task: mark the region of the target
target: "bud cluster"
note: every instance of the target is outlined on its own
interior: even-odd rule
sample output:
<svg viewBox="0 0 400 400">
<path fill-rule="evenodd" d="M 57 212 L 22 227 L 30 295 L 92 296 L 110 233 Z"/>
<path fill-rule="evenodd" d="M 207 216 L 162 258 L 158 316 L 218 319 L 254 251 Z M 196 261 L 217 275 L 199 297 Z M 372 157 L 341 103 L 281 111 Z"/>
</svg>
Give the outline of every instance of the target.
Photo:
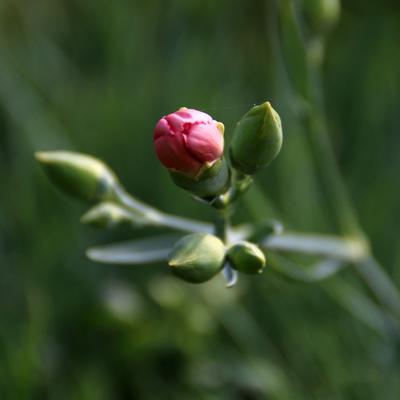
<svg viewBox="0 0 400 400">
<path fill-rule="evenodd" d="M 266 264 L 266 259 L 264 254 L 258 246 L 252 243 L 244 241 L 235 244 L 231 246 L 225 246 L 221 239 L 211 234 L 196 233 L 185 236 L 177 241 L 169 257 L 169 267 L 173 274 L 181 279 L 191 283 L 202 283 L 209 280 L 222 270 L 226 261 L 231 265 L 234 270 L 247 274 L 257 274 L 261 273 Z"/>
<path fill-rule="evenodd" d="M 192 109 L 182 108 L 175 112 L 161 118 L 156 125 L 154 133 L 154 141 L 156 153 L 161 163 L 168 169 L 175 184 L 188 191 L 196 197 L 205 200 L 218 209 L 226 209 L 244 192 L 252 181 L 251 176 L 270 163 L 278 154 L 282 145 L 282 129 L 280 117 L 268 101 L 260 105 L 255 106 L 240 119 L 235 128 L 228 153 L 229 165 L 224 155 L 224 125 L 205 113 Z M 173 274 L 186 281 L 193 283 L 199 283 L 211 279 L 227 264 L 236 271 L 248 274 L 261 273 L 266 264 L 265 255 L 257 245 L 251 242 L 243 241 L 229 245 L 221 238 L 208 234 L 195 233 L 185 236 L 176 243 L 169 259 L 169 265 Z"/>
<path fill-rule="evenodd" d="M 156 125 L 154 132 L 154 141 L 156 153 L 161 163 L 170 171 L 173 181 L 179 186 L 196 196 L 205 199 L 212 199 L 228 191 L 236 183 L 231 181 L 231 168 L 241 175 L 253 175 L 272 161 L 280 151 L 282 143 L 282 129 L 280 117 L 268 101 L 260 105 L 255 106 L 242 117 L 235 128 L 229 150 L 230 169 L 224 156 L 224 125 L 216 121 L 209 115 L 193 109 L 181 108 L 177 111 L 161 118 Z"/>
<path fill-rule="evenodd" d="M 257 245 L 249 241 L 228 242 L 226 233 L 231 206 L 247 189 L 252 182 L 252 175 L 270 163 L 279 153 L 282 143 L 282 129 L 280 117 L 268 102 L 254 107 L 241 118 L 234 130 L 227 157 L 224 156 L 224 125 L 203 112 L 192 109 L 182 108 L 161 118 L 156 125 L 154 132 L 154 144 L 156 153 L 160 161 L 168 170 L 175 184 L 218 210 L 219 218 L 215 225 L 216 236 L 205 232 L 188 234 L 177 241 L 169 255 L 169 268 L 174 275 L 188 282 L 197 283 L 208 281 L 224 269 L 231 275 L 239 272 L 247 274 L 261 273 L 266 264 L 265 255 Z M 96 204 L 80 218 L 83 223 L 104 228 L 127 222 L 136 227 L 148 225 L 162 226 L 195 232 L 202 229 L 188 229 L 188 219 L 168 216 L 137 200 L 127 193 L 112 170 L 101 161 L 89 155 L 65 151 L 36 152 L 36 158 L 54 184 L 69 195 Z M 160 251 L 151 252 L 145 249 L 145 260 L 151 255 L 157 258 Z"/>
</svg>

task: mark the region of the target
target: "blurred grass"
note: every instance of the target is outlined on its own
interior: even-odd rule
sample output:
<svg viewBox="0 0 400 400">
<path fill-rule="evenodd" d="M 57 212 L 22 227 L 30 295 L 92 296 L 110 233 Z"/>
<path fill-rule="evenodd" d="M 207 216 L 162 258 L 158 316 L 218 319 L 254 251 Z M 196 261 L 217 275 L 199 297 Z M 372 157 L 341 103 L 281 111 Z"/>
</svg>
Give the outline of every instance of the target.
<svg viewBox="0 0 400 400">
<path fill-rule="evenodd" d="M 63 197 L 50 186 L 31 156 L 35 150 L 62 148 L 89 152 L 106 160 L 136 196 L 168 212 L 209 219 L 212 214 L 174 186 L 153 155 L 152 128 L 159 117 L 183 105 L 202 109 L 226 124 L 228 141 L 234 123 L 253 104 L 269 98 L 283 117 L 286 143 L 278 160 L 258 177 L 259 185 L 250 191 L 236 220 L 279 217 L 288 227 L 306 231 L 334 232 L 339 229 L 324 184 L 301 112 L 303 105 L 298 96 L 305 82 L 300 78 L 294 86 L 289 74 L 300 65 L 299 55 L 287 62 L 294 43 L 290 40 L 285 54 L 281 52 L 285 27 L 277 12 L 285 1 L 148 1 L 2 0 L 0 8 L 0 398 L 9 399 L 189 399 L 397 399 L 400 393 L 399 330 L 349 268 L 323 283 L 309 284 L 287 281 L 271 270 L 258 279 L 244 277 L 237 289 L 225 290 L 220 279 L 196 288 L 171 279 L 162 265 L 132 269 L 92 264 L 84 258 L 84 249 L 90 244 L 127 236 L 125 231 L 98 233 L 77 224 L 84 207 Z M 400 140 L 398 111 L 400 92 L 398 44 L 400 25 L 400 9 L 396 1 L 366 2 L 343 1 L 340 22 L 328 38 L 323 73 L 328 128 L 344 183 L 376 256 L 398 287 L 400 255 L 399 211 L 400 193 L 398 182 Z"/>
</svg>

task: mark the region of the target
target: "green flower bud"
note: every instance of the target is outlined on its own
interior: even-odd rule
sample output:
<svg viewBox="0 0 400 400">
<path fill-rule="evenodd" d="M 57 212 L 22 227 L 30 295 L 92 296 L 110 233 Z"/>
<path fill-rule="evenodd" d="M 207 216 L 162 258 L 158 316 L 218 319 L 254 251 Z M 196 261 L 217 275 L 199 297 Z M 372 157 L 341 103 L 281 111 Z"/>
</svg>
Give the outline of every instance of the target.
<svg viewBox="0 0 400 400">
<path fill-rule="evenodd" d="M 72 196 L 88 201 L 109 200 L 113 198 L 115 188 L 118 181 L 114 173 L 101 161 L 88 155 L 73 152 L 63 151 L 51 151 L 49 152 L 39 152 L 35 154 L 36 159 L 40 162 L 44 170 L 51 180 L 59 189 Z"/>
<path fill-rule="evenodd" d="M 233 167 L 239 171 L 245 174 L 251 175 L 255 173 L 261 168 L 269 164 L 278 154 L 282 145 L 282 127 L 280 118 L 277 112 L 274 110 L 269 102 L 265 102 L 262 104 L 254 107 L 242 117 L 236 126 L 230 148 L 230 156 Z"/>
<path fill-rule="evenodd" d="M 303 6 L 306 19 L 311 30 L 315 33 L 324 33 L 330 31 L 335 24 L 338 20 L 340 16 L 340 11 L 341 7 L 340 0 L 303 0 Z"/>
<path fill-rule="evenodd" d="M 173 274 L 182 279 L 188 282 L 195 283 L 201 283 L 209 280 L 217 274 L 222 268 L 225 255 L 224 245 L 220 239 L 213 235 L 200 233 L 193 233 L 181 238 L 174 246 L 169 258 L 169 267 Z"/>
<path fill-rule="evenodd" d="M 146 219 L 141 215 L 137 215 L 132 212 L 134 211 L 129 211 L 122 207 L 112 202 L 103 202 L 92 208 L 81 217 L 81 222 L 85 224 L 91 225 L 98 228 L 109 228 L 121 223 L 132 223 L 136 226 L 142 226 L 146 224 Z"/>
<path fill-rule="evenodd" d="M 191 178 L 178 172 L 170 171 L 171 177 L 176 185 L 188 191 L 194 195 L 201 198 L 208 199 L 213 198 L 224 193 L 228 190 L 230 183 L 230 172 L 226 160 L 223 158 L 214 163 L 211 167 L 207 168 L 196 178 Z"/>
<path fill-rule="evenodd" d="M 227 252 L 227 257 L 232 267 L 238 271 L 248 274 L 254 274 L 261 273 L 266 264 L 266 259 L 264 254 L 258 246 L 249 242 L 243 241 L 237 243 L 229 248 Z"/>
</svg>

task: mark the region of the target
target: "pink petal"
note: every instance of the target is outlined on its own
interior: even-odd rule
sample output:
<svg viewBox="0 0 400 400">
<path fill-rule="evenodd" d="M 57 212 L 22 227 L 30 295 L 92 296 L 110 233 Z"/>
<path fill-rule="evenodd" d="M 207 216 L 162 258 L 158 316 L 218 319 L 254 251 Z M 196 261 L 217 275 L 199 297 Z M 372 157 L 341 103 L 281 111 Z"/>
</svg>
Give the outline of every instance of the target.
<svg viewBox="0 0 400 400">
<path fill-rule="evenodd" d="M 169 169 L 175 170 L 193 176 L 197 174 L 201 167 L 201 163 L 191 156 L 187 150 L 185 145 L 183 136 L 179 134 L 175 135 L 168 135 L 160 137 L 155 140 L 155 147 L 157 155 L 162 164 Z"/>
<path fill-rule="evenodd" d="M 196 124 L 191 127 L 187 137 L 186 145 L 189 151 L 197 160 L 205 162 L 206 161 L 210 162 L 218 159 L 222 156 L 224 144 L 224 139 L 222 134 L 217 128 L 215 122 L 207 124 Z"/>
<path fill-rule="evenodd" d="M 185 122 L 186 123 L 197 123 L 201 122 L 205 123 L 210 122 L 212 121 L 212 117 L 209 115 L 203 112 L 193 109 L 189 109 L 183 108 L 179 110 L 175 113 L 175 114 L 179 115 Z"/>
<path fill-rule="evenodd" d="M 166 120 L 164 116 L 163 118 L 159 120 L 154 130 L 154 140 L 155 140 L 165 135 L 172 133 L 172 132 L 169 125 L 167 120 Z"/>
<path fill-rule="evenodd" d="M 185 132 L 185 126 L 188 124 L 203 123 L 207 123 L 212 121 L 212 117 L 205 113 L 192 109 L 187 109 L 183 108 L 175 112 L 164 117 L 167 121 L 170 127 L 173 132 Z"/>
</svg>

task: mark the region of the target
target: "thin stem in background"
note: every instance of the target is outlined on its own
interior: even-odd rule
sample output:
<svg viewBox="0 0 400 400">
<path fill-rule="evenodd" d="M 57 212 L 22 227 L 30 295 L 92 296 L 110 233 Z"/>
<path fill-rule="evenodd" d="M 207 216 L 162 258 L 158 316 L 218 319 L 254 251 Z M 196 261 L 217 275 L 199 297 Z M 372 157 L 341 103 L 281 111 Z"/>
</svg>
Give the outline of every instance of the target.
<svg viewBox="0 0 400 400">
<path fill-rule="evenodd" d="M 392 313 L 398 317 L 400 317 L 400 295 L 398 290 L 390 278 L 373 256 L 370 256 L 355 265 L 356 270 L 359 276 L 365 281 L 379 301 L 387 307 Z"/>
<path fill-rule="evenodd" d="M 314 154 L 315 162 L 320 173 L 323 186 L 341 232 L 354 236 L 359 236 L 365 243 L 364 235 L 350 201 L 337 165 L 327 127 L 327 121 L 324 104 L 324 95 L 321 82 L 321 63 L 311 56 L 309 44 L 300 30 L 299 16 L 295 12 L 293 0 L 288 0 L 293 11 L 293 25 L 297 31 L 299 41 L 304 53 L 305 67 L 303 79 L 307 84 L 306 88 L 301 94 L 309 104 L 309 109 L 306 113 L 303 122 L 309 134 L 309 142 Z M 384 270 L 374 258 L 371 256 L 366 258 L 361 258 L 360 262 L 356 263 L 356 270 L 365 281 L 381 304 L 391 310 L 400 319 L 400 295 L 398 290 Z M 279 51 L 283 52 L 282 43 Z"/>
</svg>

